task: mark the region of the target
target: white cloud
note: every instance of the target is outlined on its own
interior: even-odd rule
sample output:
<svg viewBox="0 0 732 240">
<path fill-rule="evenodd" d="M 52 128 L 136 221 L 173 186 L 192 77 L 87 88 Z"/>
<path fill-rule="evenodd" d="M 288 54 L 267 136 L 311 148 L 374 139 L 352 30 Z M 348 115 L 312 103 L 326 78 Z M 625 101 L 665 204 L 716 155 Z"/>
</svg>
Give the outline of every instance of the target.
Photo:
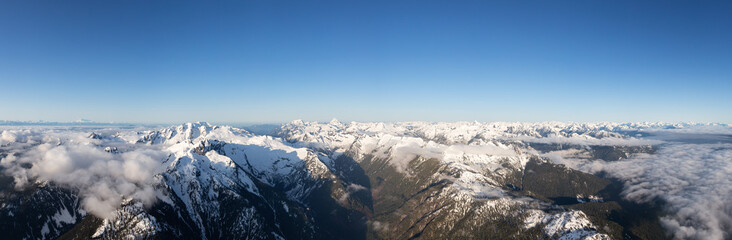
<svg viewBox="0 0 732 240">
<path fill-rule="evenodd" d="M 697 125 L 684 126 L 675 128 L 646 128 L 642 131 L 648 132 L 657 133 L 676 133 L 699 134 L 721 134 L 732 135 L 732 126 L 724 124 L 701 124 Z"/>
<path fill-rule="evenodd" d="M 516 140 L 535 143 L 556 144 L 578 145 L 585 146 L 640 146 L 661 144 L 664 141 L 657 140 L 636 138 L 632 137 L 624 138 L 613 137 L 597 138 L 584 135 L 580 135 L 567 137 L 552 134 L 546 137 L 536 138 L 538 137 L 525 136 L 521 136 L 509 138 L 511 140 Z"/>
<path fill-rule="evenodd" d="M 662 200 L 665 204 L 667 215 L 661 218 L 662 224 L 675 239 L 725 239 L 730 237 L 732 226 L 732 181 L 732 144 L 724 143 L 716 144 L 665 144 L 655 155 L 641 154 L 633 158 L 621 161 L 607 162 L 601 160 L 589 161 L 563 158 L 555 155 L 555 161 L 559 160 L 583 171 L 592 172 L 604 171 L 624 181 L 625 187 L 622 194 L 624 198 L 641 203 L 651 202 L 657 199 Z"/>
<path fill-rule="evenodd" d="M 603 171 L 624 181 L 625 187 L 622 194 L 626 199 L 643 203 L 662 199 L 667 215 L 661 218 L 661 223 L 675 239 L 727 239 L 732 237 L 732 143 L 729 138 L 729 126 L 702 125 L 676 129 L 651 129 L 643 131 L 651 134 L 650 138 L 664 141 L 656 154 L 638 154 L 626 160 L 609 162 L 601 160 L 593 160 L 581 150 L 568 150 L 551 152 L 542 155 L 567 166 L 587 172 L 594 173 Z M 647 139 L 639 139 L 635 142 L 641 142 Z"/>
<path fill-rule="evenodd" d="M 112 138 L 106 140 L 92 139 L 88 138 L 89 132 L 46 129 L 36 130 L 4 130 L 0 136 L 5 143 L 4 150 L 10 153 L 0 163 L 5 168 L 6 173 L 15 177 L 16 188 L 23 188 L 36 181 L 49 181 L 64 187 L 77 190 L 82 198 L 82 204 L 86 211 L 103 218 L 109 218 L 114 210 L 118 208 L 124 199 L 134 199 L 142 202 L 149 206 L 155 201 L 155 193 L 153 187 L 154 175 L 162 171 L 161 161 L 168 155 L 161 150 L 153 148 L 148 145 L 139 145 L 127 143 L 121 140 Z M 106 146 L 113 146 L 124 150 L 119 154 L 103 151 Z M 31 168 L 24 168 L 21 164 L 31 164 Z"/>
</svg>

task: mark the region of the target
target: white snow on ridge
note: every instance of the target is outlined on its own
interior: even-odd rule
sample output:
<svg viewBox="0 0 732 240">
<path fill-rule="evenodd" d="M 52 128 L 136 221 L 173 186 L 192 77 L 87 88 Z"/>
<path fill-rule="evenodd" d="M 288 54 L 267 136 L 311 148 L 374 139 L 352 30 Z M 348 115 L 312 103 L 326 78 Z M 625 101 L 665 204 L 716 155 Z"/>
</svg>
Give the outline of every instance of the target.
<svg viewBox="0 0 732 240">
<path fill-rule="evenodd" d="M 440 122 L 436 123 L 424 122 L 406 122 L 386 123 L 380 122 L 370 123 L 354 122 L 343 124 L 334 120 L 329 123 L 307 122 L 297 120 L 283 126 L 280 134 L 289 139 L 304 142 L 316 142 L 345 140 L 334 135 L 372 135 L 385 134 L 396 136 L 410 136 L 423 138 L 440 142 L 468 144 L 475 140 L 507 139 L 520 138 L 516 140 L 554 138 L 558 141 L 566 141 L 570 142 L 591 139 L 615 138 L 620 139 L 632 139 L 622 133 L 627 132 L 667 130 L 686 131 L 693 131 L 707 129 L 732 129 L 725 124 L 676 123 L 649 122 L 641 123 L 616 123 L 612 122 L 586 123 L 544 122 L 536 123 L 506 122 L 481 123 L 477 122 Z M 598 141 L 590 144 L 624 144 L 620 141 Z"/>
<path fill-rule="evenodd" d="M 136 184 L 125 187 L 144 186 L 151 182 L 160 183 L 162 174 L 171 177 L 167 183 L 182 200 L 190 212 L 196 212 L 195 203 L 219 197 L 212 186 L 241 187 L 252 194 L 261 196 L 254 182 L 289 186 L 287 194 L 294 199 L 307 195 L 309 189 L 301 184 L 305 180 L 332 178 L 333 160 L 345 155 L 358 160 L 367 155 L 387 160 L 398 170 L 405 171 L 412 160 L 436 159 L 450 172 L 459 172 L 454 177 L 438 175 L 453 182 L 450 187 L 456 191 L 456 201 L 482 201 L 497 205 L 512 203 L 500 179 L 515 171 L 522 171 L 536 152 L 524 146 L 522 142 L 595 146 L 640 146 L 662 144 L 661 140 L 650 140 L 635 134 L 668 131 L 686 133 L 698 129 L 705 134 L 725 134 L 731 127 L 721 124 L 611 123 L 484 123 L 472 122 L 450 123 L 342 123 L 334 120 L 328 123 L 295 121 L 282 127 L 278 137 L 255 135 L 240 129 L 203 123 L 190 123 L 154 131 L 131 131 L 90 135 L 86 132 L 69 132 L 64 130 L 12 129 L 0 130 L 0 148 L 29 148 L 41 144 L 39 150 L 51 150 L 80 155 L 91 152 L 112 162 L 112 167 L 130 168 L 126 173 L 101 172 Z M 662 218 L 666 225 L 677 229 L 676 236 L 708 236 L 715 240 L 725 234 L 724 227 L 730 214 L 724 203 L 731 196 L 727 190 L 729 149 L 728 144 L 705 148 L 704 159 L 666 151 L 660 151 L 667 159 L 651 158 L 647 156 L 609 164 L 589 159 L 585 171 L 623 169 L 617 176 L 631 178 L 625 196 L 646 201 L 652 197 L 671 196 L 665 200 L 681 207 L 696 208 L 701 206 L 677 194 L 697 193 L 696 202 L 709 202 L 713 210 L 679 211 L 681 215 Z M 548 214 L 536 209 L 526 220 L 526 228 L 542 224 L 545 234 L 563 239 L 608 239 L 606 235 L 598 233 L 583 212 L 575 211 Z M 145 189 L 120 191 L 124 198 L 139 196 L 155 197 L 169 204 L 173 202 L 163 194 Z M 62 209 L 46 224 L 60 225 L 77 221 L 68 210 Z M 684 167 L 683 171 L 666 168 L 651 171 L 645 161 L 661 166 L 670 162 Z M 136 228 L 151 230 L 156 224 L 154 218 L 144 217 L 137 222 Z M 127 160 L 151 156 L 161 163 L 161 168 Z M 687 188 L 664 191 L 669 185 L 657 179 L 686 184 Z M 703 219 L 699 213 L 714 217 L 693 226 L 682 219 Z M 206 191 L 191 194 L 186 184 L 194 183 Z M 2 164 L 11 164 L 20 160 L 12 154 L 2 159 Z M 691 183 L 701 182 L 713 187 L 703 192 Z M 681 231 L 698 225 L 710 230 L 706 232 Z M 593 196 L 576 196 L 581 201 L 602 201 Z M 704 192 L 714 192 L 722 197 L 704 199 Z M 565 150 L 565 155 L 581 153 L 581 150 Z M 695 179 L 704 174 L 711 174 L 710 180 Z M 201 224 L 201 217 L 193 214 L 194 221 Z M 56 181 L 72 181 L 67 178 L 50 178 Z M 687 146 L 686 153 L 699 147 Z M 111 195 L 120 197 L 117 191 Z M 219 207 L 211 203 L 211 209 Z"/>
<path fill-rule="evenodd" d="M 527 229 L 535 227 L 540 224 L 544 225 L 543 230 L 548 236 L 555 237 L 560 237 L 557 239 L 611 239 L 611 237 L 605 234 L 597 233 L 596 228 L 589 220 L 587 216 L 583 212 L 574 210 L 566 212 L 562 212 L 554 214 L 548 214 L 540 210 L 528 210 L 529 214 L 524 221 L 524 228 Z"/>
<path fill-rule="evenodd" d="M 279 135 L 295 144 L 338 154 L 349 153 L 358 156 L 368 154 L 387 159 L 399 169 L 403 169 L 407 162 L 418 156 L 438 159 L 451 168 L 462 173 L 460 178 L 453 180 L 453 186 L 465 195 L 488 198 L 500 196 L 502 191 L 496 186 L 494 177 L 499 177 L 505 162 L 517 169 L 523 169 L 530 156 L 539 153 L 522 148 L 512 148 L 512 142 L 558 144 L 586 146 L 635 146 L 647 147 L 662 145 L 661 154 L 667 154 L 665 149 L 671 149 L 674 155 L 670 158 L 649 157 L 645 152 L 627 156 L 631 158 L 625 161 L 609 162 L 594 159 L 582 149 L 570 149 L 548 153 L 541 156 L 569 156 L 585 158 L 580 162 L 574 162 L 571 158 L 564 161 L 568 166 L 591 173 L 604 170 L 623 179 L 628 179 L 625 198 L 642 202 L 660 195 L 670 201 L 673 215 L 662 219 L 665 225 L 677 238 L 720 239 L 729 232 L 722 229 L 730 226 L 728 207 L 729 191 L 725 192 L 729 181 L 729 174 L 723 174 L 729 161 L 719 161 L 729 155 L 728 147 L 720 147 L 718 142 L 730 142 L 731 126 L 724 124 L 677 123 L 560 123 L 556 122 L 540 123 L 480 123 L 476 122 L 442 123 L 413 122 L 403 123 L 357 123 L 340 124 L 295 121 L 282 127 Z M 551 227 L 546 231 L 550 235 L 563 232 L 562 237 L 577 239 L 603 239 L 608 237 L 586 229 L 583 222 L 570 219 L 585 219 L 573 212 L 569 215 L 540 218 Z M 713 154 L 686 157 L 694 160 L 679 164 L 667 163 L 665 159 L 676 160 L 675 156 L 683 155 L 701 146 L 688 146 L 684 151 L 676 152 L 674 143 L 666 141 L 679 136 L 699 140 L 708 140 Z M 677 211 L 686 206 L 695 208 L 702 206 L 688 200 L 683 194 L 709 188 L 715 186 L 697 197 L 707 199 L 694 202 L 708 202 L 718 211 L 710 214 L 708 210 L 692 211 Z M 646 188 L 675 189 L 679 182 L 692 187 L 669 192 L 650 190 Z M 704 173 L 713 173 L 706 187 L 690 183 L 699 182 Z M 696 165 L 689 170 L 679 171 L 678 166 L 688 166 L 691 162 Z M 677 220 L 690 218 L 703 220 L 691 223 Z M 586 201 L 603 201 L 591 195 Z M 483 175 L 487 172 L 498 172 L 495 176 Z M 644 137 L 650 134 L 662 136 L 654 138 Z M 572 231 L 559 231 L 555 229 L 576 229 Z M 711 142 L 705 134 L 713 135 Z M 665 168 L 648 166 L 656 164 Z M 668 170 L 673 173 L 658 174 Z M 677 183 L 670 185 L 671 179 Z M 707 196 L 710 192 L 716 196 Z"/>
</svg>

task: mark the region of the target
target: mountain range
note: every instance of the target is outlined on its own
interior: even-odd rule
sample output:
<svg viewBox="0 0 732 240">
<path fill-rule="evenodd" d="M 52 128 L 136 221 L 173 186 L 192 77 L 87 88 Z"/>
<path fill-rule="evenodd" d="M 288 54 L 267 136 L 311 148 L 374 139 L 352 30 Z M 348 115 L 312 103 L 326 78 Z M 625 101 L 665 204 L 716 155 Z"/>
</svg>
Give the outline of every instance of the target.
<svg viewBox="0 0 732 240">
<path fill-rule="evenodd" d="M 412 122 L 408 123 L 308 122 L 298 120 L 278 127 L 266 134 L 249 132 L 243 129 L 198 122 L 158 129 L 70 128 L 15 127 L 3 130 L 0 136 L 0 229 L 6 239 L 450 239 L 656 239 L 679 238 L 663 219 L 669 215 L 663 196 L 636 202 L 629 194 L 630 183 L 620 175 L 606 169 L 592 170 L 599 163 L 620 163 L 656 154 L 669 144 L 668 140 L 648 136 L 660 136 L 659 132 L 681 132 L 685 129 L 729 129 L 727 125 L 679 123 L 485 123 L 474 122 L 442 123 Z M 722 237 L 729 237 L 729 231 L 722 230 Z"/>
</svg>

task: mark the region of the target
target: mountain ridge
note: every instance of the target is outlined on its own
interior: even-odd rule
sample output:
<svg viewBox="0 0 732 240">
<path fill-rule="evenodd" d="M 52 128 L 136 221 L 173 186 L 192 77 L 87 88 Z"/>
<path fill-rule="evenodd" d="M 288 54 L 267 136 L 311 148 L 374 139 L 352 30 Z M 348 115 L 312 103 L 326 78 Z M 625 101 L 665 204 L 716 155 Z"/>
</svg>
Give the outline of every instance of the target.
<svg viewBox="0 0 732 240">
<path fill-rule="evenodd" d="M 129 155 L 143 149 L 156 152 L 161 171 L 153 171 L 149 182 L 134 183 L 154 186 L 154 203 L 150 204 L 133 196 L 126 196 L 110 217 L 93 216 L 78 204 L 67 214 L 49 213 L 45 226 L 50 226 L 49 221 L 59 223 L 47 229 L 29 230 L 25 237 L 114 238 L 130 237 L 175 238 L 194 235 L 203 239 L 247 237 L 257 239 L 330 238 L 384 239 L 505 236 L 510 238 L 534 236 L 573 239 L 609 239 L 633 235 L 629 228 L 592 212 L 588 214 L 577 208 L 563 208 L 546 193 L 535 192 L 525 185 L 527 172 L 542 169 L 567 173 L 578 178 L 601 178 L 560 167 L 541 168 L 537 166 L 556 166 L 531 144 L 547 140 L 568 144 L 569 148 L 557 145 L 559 149 L 576 149 L 582 151 L 625 140 L 626 147 L 605 149 L 624 159 L 632 155 L 651 151 L 644 148 L 659 143 L 639 138 L 630 134 L 645 128 L 667 128 L 662 124 L 582 124 L 560 123 L 533 124 L 463 123 L 342 123 L 333 119 L 330 123 L 295 121 L 281 126 L 272 136 L 258 135 L 233 127 L 212 125 L 204 122 L 188 123 L 157 130 L 141 131 L 82 132 L 83 139 L 52 132 L 3 131 L 6 140 L 2 165 L 5 171 L 30 163 L 29 172 L 44 162 L 23 158 L 24 152 L 39 150 L 38 146 L 73 148 L 77 146 L 103 150 L 102 156 Z M 588 186 L 577 185 L 572 178 L 566 180 L 574 189 L 555 195 L 583 204 L 611 205 L 615 200 Z M 56 147 L 42 142 L 53 134 L 60 136 Z M 43 175 L 34 175 L 37 183 L 54 183 L 56 179 L 43 179 Z M 79 192 L 71 191 L 71 199 L 79 199 L 87 193 Z M 75 187 L 59 185 L 53 188 L 64 192 Z M 8 216 L 13 209 L 2 207 L 0 216 Z M 671 126 L 682 129 L 693 125 L 676 124 Z M 14 201 L 10 198 L 1 198 L 3 202 Z M 453 227 L 464 229 L 459 231 L 449 231 Z"/>
</svg>

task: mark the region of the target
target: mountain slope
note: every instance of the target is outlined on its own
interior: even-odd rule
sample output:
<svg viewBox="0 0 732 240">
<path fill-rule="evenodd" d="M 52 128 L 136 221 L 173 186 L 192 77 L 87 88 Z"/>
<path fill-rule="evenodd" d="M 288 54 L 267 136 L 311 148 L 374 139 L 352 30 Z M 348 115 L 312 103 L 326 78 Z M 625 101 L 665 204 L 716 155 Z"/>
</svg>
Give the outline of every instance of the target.
<svg viewBox="0 0 732 240">
<path fill-rule="evenodd" d="M 634 226 L 624 221 L 624 205 L 618 191 L 609 191 L 616 183 L 555 164 L 542 154 L 550 150 L 589 152 L 612 158 L 653 151 L 652 142 L 633 138 L 626 134 L 639 126 L 608 123 L 603 125 L 551 124 L 546 125 L 459 123 L 341 123 L 335 120 L 328 123 L 294 121 L 279 128 L 274 136 L 255 135 L 240 129 L 197 123 L 190 123 L 159 130 L 84 132 L 85 138 L 66 133 L 40 132 L 18 137 L 2 146 L 4 172 L 19 181 L 25 177 L 33 188 L 19 189 L 7 178 L 2 193 L 0 215 L 8 223 L 37 216 L 38 220 L 26 220 L 32 227 L 18 229 L 7 224 L 3 227 L 20 238 L 108 239 L 131 238 L 271 239 L 387 239 L 506 238 L 616 239 L 641 237 Z M 89 212 L 89 199 L 100 192 L 43 174 L 48 154 L 38 157 L 37 151 L 52 151 L 62 147 L 71 152 L 76 148 L 85 149 L 113 163 L 119 160 L 125 174 L 106 173 L 101 180 L 127 184 L 135 190 L 126 191 L 117 185 L 114 189 L 124 193 L 116 207 L 107 213 Z M 155 164 L 129 167 L 127 158 L 151 157 Z M 38 211 L 19 211 L 31 203 L 46 206 Z M 606 147 L 621 140 L 626 144 L 621 147 Z M 601 212 L 587 206 L 600 205 Z M 141 171 L 150 175 L 138 176 Z"/>
</svg>

